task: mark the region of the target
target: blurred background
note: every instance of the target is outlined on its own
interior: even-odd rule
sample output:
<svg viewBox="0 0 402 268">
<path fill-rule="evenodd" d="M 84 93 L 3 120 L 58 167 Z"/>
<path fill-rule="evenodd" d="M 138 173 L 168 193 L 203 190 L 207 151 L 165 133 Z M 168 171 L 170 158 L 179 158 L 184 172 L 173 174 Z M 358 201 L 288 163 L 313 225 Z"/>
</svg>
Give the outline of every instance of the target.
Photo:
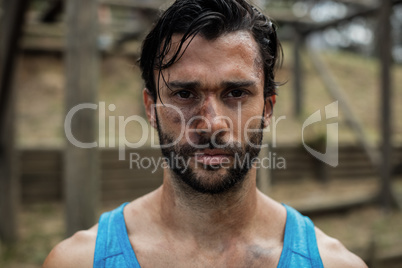
<svg viewBox="0 0 402 268">
<path fill-rule="evenodd" d="M 130 154 L 135 153 L 144 158 L 158 158 L 160 153 L 151 140 L 156 137 L 149 127 L 128 119 L 134 115 L 145 118 L 142 101 L 143 84 L 137 63 L 142 40 L 158 16 L 171 3 L 159 0 L 29 0 L 2 0 L 0 4 L 0 249 L 0 267 L 40 267 L 50 250 L 59 242 L 77 230 L 88 228 L 96 223 L 101 213 L 156 189 L 162 183 L 162 168 L 142 168 L 130 163 Z M 315 224 L 325 232 L 343 242 L 347 248 L 360 256 L 372 267 L 402 267 L 402 121 L 399 117 L 402 113 L 402 1 L 390 0 L 318 0 L 304 1 L 282 0 L 261 0 L 253 2 L 275 21 L 284 52 L 283 64 L 277 71 L 277 80 L 283 84 L 278 90 L 272 125 L 265 131 L 264 140 L 270 147 L 261 151 L 261 158 L 269 159 L 258 172 L 258 185 L 260 190 L 279 201 L 290 205 L 312 218 Z M 80 149 L 67 140 L 64 126 L 67 113 L 81 103 L 93 103 L 92 108 L 78 111 L 71 121 L 72 133 L 81 142 L 98 142 L 94 148 Z M 130 143 L 142 146 L 118 151 L 119 147 Z M 313 124 L 305 124 L 312 115 L 321 116 Z M 322 154 L 311 155 L 312 150 Z"/>
</svg>

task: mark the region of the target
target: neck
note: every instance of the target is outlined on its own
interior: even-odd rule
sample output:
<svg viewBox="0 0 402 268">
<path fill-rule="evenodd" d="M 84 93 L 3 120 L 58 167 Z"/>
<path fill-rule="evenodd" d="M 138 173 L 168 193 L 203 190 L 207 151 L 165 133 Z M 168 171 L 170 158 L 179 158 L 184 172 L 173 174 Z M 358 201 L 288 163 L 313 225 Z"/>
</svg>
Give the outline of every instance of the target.
<svg viewBox="0 0 402 268">
<path fill-rule="evenodd" d="M 202 239 L 224 239 L 226 234 L 229 239 L 235 234 L 239 234 L 248 230 L 255 215 L 256 215 L 257 205 L 256 172 L 255 168 L 252 168 L 241 183 L 241 184 L 222 194 L 204 194 L 198 193 L 191 189 L 186 185 L 179 183 L 170 175 L 169 171 L 165 171 L 164 182 L 161 192 L 161 214 L 163 222 L 170 228 L 193 236 L 197 236 Z"/>
</svg>

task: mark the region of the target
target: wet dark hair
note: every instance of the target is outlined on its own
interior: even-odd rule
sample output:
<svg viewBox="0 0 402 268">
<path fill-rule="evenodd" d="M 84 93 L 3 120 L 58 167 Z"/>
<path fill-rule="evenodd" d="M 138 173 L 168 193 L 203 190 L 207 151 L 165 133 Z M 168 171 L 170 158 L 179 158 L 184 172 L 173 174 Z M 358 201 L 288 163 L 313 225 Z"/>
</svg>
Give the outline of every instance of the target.
<svg viewBox="0 0 402 268">
<path fill-rule="evenodd" d="M 177 0 L 164 12 L 154 27 L 144 40 L 142 47 L 141 56 L 139 61 L 145 85 L 155 102 L 158 95 L 160 99 L 159 91 L 160 79 L 161 77 L 165 83 L 165 79 L 162 74 L 162 70 L 169 67 L 179 60 L 185 51 L 184 43 L 188 40 L 192 40 L 196 35 L 200 35 L 208 40 L 213 40 L 227 33 L 239 31 L 247 31 L 251 33 L 259 47 L 261 59 L 264 70 L 264 98 L 275 95 L 278 84 L 274 79 L 275 66 L 282 55 L 282 49 L 276 33 L 276 28 L 268 17 L 264 15 L 254 7 L 244 0 Z M 170 59 L 166 58 L 169 51 L 172 47 L 172 37 L 175 33 L 183 35 L 181 41 Z M 157 81 L 155 81 L 154 71 L 158 71 Z"/>
</svg>

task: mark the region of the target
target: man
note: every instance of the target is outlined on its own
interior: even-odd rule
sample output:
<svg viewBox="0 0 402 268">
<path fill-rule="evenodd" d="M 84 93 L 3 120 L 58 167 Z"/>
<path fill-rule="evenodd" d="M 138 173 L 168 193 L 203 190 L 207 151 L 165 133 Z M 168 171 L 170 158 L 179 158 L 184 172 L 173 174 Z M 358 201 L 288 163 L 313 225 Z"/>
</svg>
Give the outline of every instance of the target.
<svg viewBox="0 0 402 268">
<path fill-rule="evenodd" d="M 163 15 L 144 41 L 140 63 L 146 86 L 143 96 L 148 118 L 152 126 L 158 130 L 163 155 L 167 164 L 163 176 L 163 185 L 152 193 L 101 216 L 99 223 L 87 231 L 81 231 L 56 246 L 45 261 L 44 267 L 227 267 L 366 267 L 362 260 L 345 249 L 338 241 L 327 236 L 312 224 L 310 220 L 289 207 L 278 203 L 256 190 L 256 167 L 252 164 L 259 152 L 262 142 L 262 129 L 269 125 L 273 107 L 276 84 L 274 80 L 274 69 L 281 50 L 271 21 L 243 0 L 177 0 Z"/>
</svg>

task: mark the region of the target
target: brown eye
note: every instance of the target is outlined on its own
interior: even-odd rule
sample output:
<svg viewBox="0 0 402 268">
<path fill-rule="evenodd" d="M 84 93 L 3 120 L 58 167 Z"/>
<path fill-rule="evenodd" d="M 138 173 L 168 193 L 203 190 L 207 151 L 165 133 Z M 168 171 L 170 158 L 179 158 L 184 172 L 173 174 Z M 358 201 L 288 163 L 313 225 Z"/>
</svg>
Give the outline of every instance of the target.
<svg viewBox="0 0 402 268">
<path fill-rule="evenodd" d="M 228 93 L 228 97 L 231 97 L 238 98 L 243 96 L 245 92 L 242 90 L 233 90 Z"/>
<path fill-rule="evenodd" d="M 192 93 L 191 92 L 186 90 L 183 90 L 178 92 L 175 94 L 181 98 L 186 99 L 187 99 L 191 97 L 192 95 Z"/>
</svg>

